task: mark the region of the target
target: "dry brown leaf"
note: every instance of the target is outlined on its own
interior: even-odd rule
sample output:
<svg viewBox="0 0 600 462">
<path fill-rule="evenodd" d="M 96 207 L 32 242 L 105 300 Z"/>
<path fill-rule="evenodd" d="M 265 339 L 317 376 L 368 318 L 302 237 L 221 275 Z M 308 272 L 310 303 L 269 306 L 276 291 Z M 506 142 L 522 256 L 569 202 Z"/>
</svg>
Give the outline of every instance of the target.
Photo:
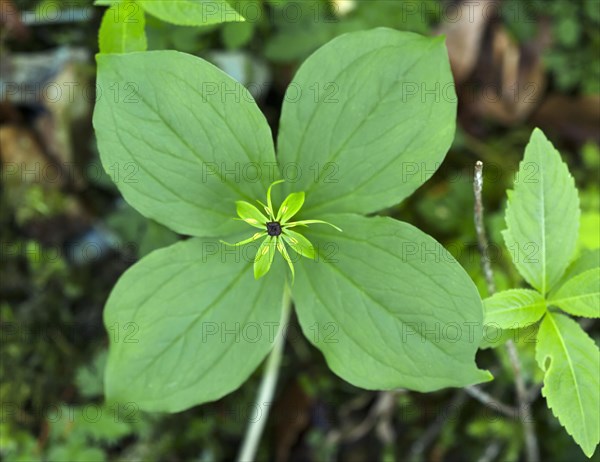
<svg viewBox="0 0 600 462">
<path fill-rule="evenodd" d="M 483 35 L 491 17 L 488 11 L 493 10 L 492 6 L 498 2 L 494 0 L 484 0 L 477 2 L 464 2 L 456 6 L 456 11 L 447 13 L 448 17 L 439 29 L 437 33 L 446 35 L 446 41 L 452 70 L 457 85 L 468 79 L 476 65 L 481 49 Z"/>
</svg>

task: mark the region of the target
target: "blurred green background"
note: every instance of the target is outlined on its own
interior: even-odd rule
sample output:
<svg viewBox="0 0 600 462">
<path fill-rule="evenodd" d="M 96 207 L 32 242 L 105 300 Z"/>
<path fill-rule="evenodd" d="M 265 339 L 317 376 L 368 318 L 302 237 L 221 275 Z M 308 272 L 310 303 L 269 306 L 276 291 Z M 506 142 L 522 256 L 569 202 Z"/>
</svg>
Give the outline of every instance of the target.
<svg viewBox="0 0 600 462">
<path fill-rule="evenodd" d="M 1 243 L 0 318 L 1 322 L 0 459 L 8 461 L 217 461 L 234 459 L 247 424 L 266 410 L 253 404 L 260 369 L 236 392 L 219 401 L 173 415 L 145 414 L 132 405 L 113 409 L 103 404 L 102 374 L 109 334 L 102 325 L 102 309 L 110 290 L 122 272 L 142 256 L 181 237 L 141 216 L 125 203 L 100 166 L 91 124 L 98 28 L 104 9 L 84 0 L 0 1 L 0 61 Z M 231 2 L 248 21 L 205 27 L 179 27 L 147 16 L 148 49 L 175 49 L 207 58 L 250 88 L 275 133 L 284 92 L 300 63 L 320 46 L 341 33 L 382 26 L 428 34 L 445 34 L 459 97 L 459 120 L 455 143 L 437 174 L 403 205 L 384 212 L 416 225 L 444 244 L 463 265 L 486 297 L 473 224 L 472 172 L 477 159 L 485 163 L 484 199 L 497 286 L 501 289 L 523 284 L 501 240 L 505 199 L 533 126 L 541 127 L 563 155 L 576 180 L 582 203 L 579 249 L 600 247 L 600 150 L 600 3 L 596 0 L 438 2 L 389 0 L 240 0 Z M 424 395 L 403 390 L 381 393 L 360 390 L 338 379 L 296 328 L 288 338 L 281 377 L 259 454 L 259 461 L 518 461 L 523 448 L 521 421 L 490 410 L 458 389 Z M 584 455 L 554 418 L 539 393 L 541 374 L 535 362 L 531 337 L 518 340 L 526 380 L 535 396 L 531 405 L 543 461 L 584 461 Z M 478 364 L 493 371 L 497 379 L 484 389 L 500 401 L 515 405 L 513 378 L 503 349 L 479 353 Z M 584 328 L 598 341 L 598 323 L 588 322 Z"/>
</svg>

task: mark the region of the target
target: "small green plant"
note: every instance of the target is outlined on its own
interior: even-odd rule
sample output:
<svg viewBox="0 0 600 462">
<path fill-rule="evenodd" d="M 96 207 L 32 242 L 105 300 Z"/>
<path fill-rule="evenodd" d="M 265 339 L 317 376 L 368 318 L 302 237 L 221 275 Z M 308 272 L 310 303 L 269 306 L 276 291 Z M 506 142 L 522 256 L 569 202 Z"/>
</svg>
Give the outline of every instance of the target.
<svg viewBox="0 0 600 462">
<path fill-rule="evenodd" d="M 99 34 L 99 48 L 101 53 L 126 53 L 146 50 L 148 45 L 145 29 L 146 13 L 168 23 L 183 26 L 206 26 L 230 21 L 234 22 L 246 20 L 225 0 L 95 0 L 94 4 L 100 6 L 109 6 L 103 16 Z"/>
<path fill-rule="evenodd" d="M 281 118 L 276 159 L 269 126 L 247 90 L 217 68 L 197 57 L 170 51 L 98 55 L 98 88 L 132 87 L 122 98 L 100 98 L 93 119 L 103 164 L 126 199 L 136 210 L 181 234 L 195 237 L 149 254 L 123 275 L 106 303 L 104 321 L 112 336 L 106 374 L 106 392 L 109 399 L 134 401 L 144 410 L 173 412 L 219 398 L 240 386 L 261 362 L 284 333 L 292 300 L 304 334 L 324 355 L 331 369 L 352 384 L 369 389 L 407 388 L 426 391 L 490 380 L 490 373 L 477 369 L 473 361 L 482 333 L 483 309 L 477 289 L 463 269 L 435 240 L 408 224 L 390 218 L 362 216 L 397 204 L 430 177 L 446 154 L 454 136 L 456 101 L 446 50 L 442 38 L 429 38 L 384 28 L 341 36 L 320 49 L 303 64 L 287 91 Z M 140 167 L 137 176 L 126 181 L 115 166 L 133 162 Z M 273 259 L 280 231 L 292 253 L 279 246 L 284 258 Z M 251 204 L 266 194 L 265 215 Z M 262 230 L 247 240 L 247 223 Z M 220 241 L 235 242 L 241 239 L 248 244 L 232 247 Z M 257 250 L 251 243 L 264 235 L 266 239 Z M 261 259 L 264 247 L 272 250 L 265 264 Z M 304 225 L 328 222 L 336 228 Z M 285 271 L 285 261 L 295 263 L 292 272 Z"/>
<path fill-rule="evenodd" d="M 600 254 L 598 250 L 583 252 L 574 262 L 580 216 L 578 195 L 573 179 L 559 153 L 537 128 L 532 135 L 519 170 L 513 191 L 509 191 L 506 218 L 507 229 L 503 233 L 506 245 L 521 276 L 534 290 L 521 288 L 502 291 L 484 300 L 486 324 L 504 329 L 525 328 L 537 324 L 536 360 L 545 375 L 542 392 L 550 409 L 588 457 L 592 457 L 600 438 L 600 355 L 597 345 L 575 321 L 567 315 L 590 318 L 600 318 Z"/>
</svg>

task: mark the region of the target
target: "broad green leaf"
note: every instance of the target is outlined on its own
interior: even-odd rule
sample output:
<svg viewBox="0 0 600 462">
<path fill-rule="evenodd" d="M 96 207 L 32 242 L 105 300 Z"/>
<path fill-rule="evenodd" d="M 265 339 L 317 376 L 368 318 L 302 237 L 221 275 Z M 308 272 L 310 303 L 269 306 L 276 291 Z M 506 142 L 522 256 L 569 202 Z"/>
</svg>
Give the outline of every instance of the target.
<svg viewBox="0 0 600 462">
<path fill-rule="evenodd" d="M 144 12 L 140 6 L 134 2 L 123 2 L 110 7 L 104 14 L 99 32 L 99 48 L 101 53 L 125 53 L 139 51 L 145 51 L 147 48 L 147 43 L 145 31 L 145 19 Z"/>
<path fill-rule="evenodd" d="M 600 355 L 597 345 L 581 328 L 576 322 L 564 315 L 550 312 L 544 318 L 539 329 L 536 350 L 536 359 L 539 365 L 545 372 L 544 385 L 541 392 L 546 398 L 548 406 L 587 456 L 591 457 L 600 439 L 600 366 Z"/>
<path fill-rule="evenodd" d="M 600 318 L 600 268 L 595 268 L 579 274 L 568 281 L 557 290 L 549 299 L 549 303 L 558 307 L 569 314 L 591 318 Z"/>
<path fill-rule="evenodd" d="M 243 17 L 225 0 L 138 0 L 138 3 L 143 7 L 145 11 L 162 20 L 174 24 L 184 26 L 201 26 L 232 21 L 244 21 Z"/>
<path fill-rule="evenodd" d="M 281 302 L 283 295 L 284 271 L 271 271 L 263 280 L 255 281 L 251 269 L 253 254 L 248 255 L 241 249 L 231 252 L 223 252 L 219 243 L 209 240 L 194 238 L 151 253 L 127 271 L 118 282 L 110 296 L 104 312 L 104 321 L 110 336 L 110 347 L 105 380 L 107 399 L 122 402 L 135 402 L 142 410 L 176 412 L 204 402 L 216 400 L 239 387 L 257 367 L 270 350 L 281 314 Z"/>
<path fill-rule="evenodd" d="M 354 385 L 368 389 L 390 389 L 400 387 L 425 392 L 447 387 L 460 387 L 489 380 L 491 376 L 488 372 L 477 369 L 474 358 L 482 337 L 483 308 L 477 290 L 468 275 L 449 253 L 433 239 L 409 224 L 382 217 L 367 218 L 350 214 L 333 214 L 322 218 L 339 224 L 346 232 L 340 233 L 327 227 L 310 227 L 305 233 L 319 253 L 317 261 L 302 259 L 297 262 L 296 279 L 292 294 L 301 326 L 305 335 L 323 353 L 330 368 L 341 377 Z"/>
<path fill-rule="evenodd" d="M 348 212 L 371 213 L 398 203 L 426 181 L 438 168 L 451 144 L 455 131 L 456 96 L 443 37 L 431 38 L 384 28 L 341 35 L 321 48 L 304 62 L 288 88 L 282 110 L 278 143 L 278 152 L 282 174 L 294 186 L 290 189 L 306 191 L 307 201 L 301 212 L 302 216 L 311 217 L 316 212 Z"/>
<path fill-rule="evenodd" d="M 536 322 L 542 317 L 546 310 L 546 303 L 544 298 L 536 291 L 524 289 L 514 289 L 499 292 L 484 300 L 485 318 L 485 324 L 492 324 L 503 329 L 512 329 L 525 327 Z"/>
<path fill-rule="evenodd" d="M 199 58 L 173 51 L 153 51 L 123 55 L 98 55 L 98 87 L 100 94 L 94 111 L 94 125 L 103 166 L 110 175 L 127 201 L 142 214 L 182 234 L 221 237 L 246 225 L 231 219 L 235 214 L 235 201 L 242 199 L 251 201 L 263 196 L 271 180 L 268 166 L 276 165 L 270 128 L 247 90 L 216 67 Z"/>
<path fill-rule="evenodd" d="M 503 235 L 516 267 L 525 280 L 544 296 L 560 279 L 572 258 L 577 242 L 580 210 L 578 195 L 573 179 L 559 153 L 547 139 L 541 130 L 535 129 L 527 146 L 512 193 L 510 194 L 505 217 L 508 229 L 504 231 Z"/>
</svg>

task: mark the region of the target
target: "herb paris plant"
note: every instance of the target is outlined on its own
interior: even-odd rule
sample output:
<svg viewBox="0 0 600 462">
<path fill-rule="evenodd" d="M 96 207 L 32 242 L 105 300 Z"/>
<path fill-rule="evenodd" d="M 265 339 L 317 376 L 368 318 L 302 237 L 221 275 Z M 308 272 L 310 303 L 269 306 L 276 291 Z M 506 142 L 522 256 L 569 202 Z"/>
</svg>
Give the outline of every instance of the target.
<svg viewBox="0 0 600 462">
<path fill-rule="evenodd" d="M 321 351 L 333 371 L 352 384 L 369 389 L 408 388 L 421 391 L 472 384 L 491 379 L 490 374 L 475 367 L 474 356 L 482 335 L 483 309 L 476 287 L 458 263 L 432 238 L 411 225 L 390 218 L 362 216 L 399 203 L 430 177 L 446 154 L 454 134 L 456 99 L 444 41 L 382 28 L 339 36 L 312 55 L 300 68 L 287 91 L 281 114 L 277 159 L 268 124 L 246 89 L 205 60 L 177 52 L 165 51 L 98 56 L 98 88 L 134 84 L 135 91 L 130 99 L 99 98 L 93 118 L 103 165 L 112 176 L 130 162 L 140 167 L 134 182 L 113 177 L 125 199 L 142 214 L 192 238 L 149 254 L 122 276 L 108 300 L 104 314 L 107 328 L 122 330 L 135 326 L 135 342 L 112 337 L 106 373 L 106 390 L 109 400 L 132 400 L 145 410 L 176 411 L 219 398 L 240 386 L 266 356 L 283 330 L 281 301 L 291 295 L 303 334 Z M 259 225 L 271 253 L 263 264 L 252 241 L 232 247 L 219 241 L 247 241 L 247 224 Z M 273 239 L 281 231 L 293 252 L 278 248 L 284 258 L 274 259 Z M 295 281 L 289 284 L 284 259 L 294 263 Z M 267 194 L 266 216 L 252 205 Z M 324 221 L 344 231 L 325 226 L 302 226 Z M 285 183 L 271 190 L 272 183 L 284 179 Z M 327 167 L 336 166 L 333 181 Z"/>
</svg>

